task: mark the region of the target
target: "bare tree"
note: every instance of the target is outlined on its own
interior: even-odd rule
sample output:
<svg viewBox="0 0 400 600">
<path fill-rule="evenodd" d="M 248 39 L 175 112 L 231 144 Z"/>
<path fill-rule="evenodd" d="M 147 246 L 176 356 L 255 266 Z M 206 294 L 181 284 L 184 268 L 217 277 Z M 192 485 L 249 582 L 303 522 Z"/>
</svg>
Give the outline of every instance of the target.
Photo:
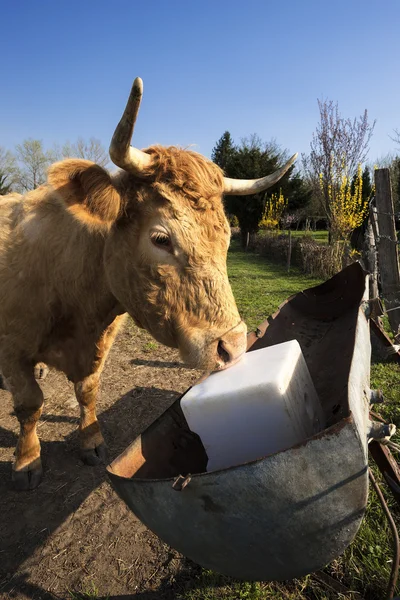
<svg viewBox="0 0 400 600">
<path fill-rule="evenodd" d="M 53 154 L 44 150 L 42 140 L 27 139 L 16 146 L 16 151 L 19 167 L 17 177 L 17 187 L 23 191 L 34 189 L 45 182 L 47 168 L 53 160 Z"/>
<path fill-rule="evenodd" d="M 309 180 L 313 182 L 314 192 L 319 198 L 323 209 L 330 224 L 332 215 L 331 206 L 336 190 L 344 174 L 350 180 L 355 174 L 359 165 L 364 162 L 368 153 L 370 140 L 376 123 L 369 123 L 367 110 L 358 118 L 351 119 L 342 117 L 339 112 L 338 103 L 328 100 L 318 100 L 320 120 L 310 145 L 311 151 L 309 156 L 302 155 L 303 167 Z"/>
<path fill-rule="evenodd" d="M 17 179 L 18 171 L 17 163 L 15 156 L 11 152 L 6 150 L 2 147 L 0 147 L 0 168 L 1 188 L 2 192 L 0 192 L 2 194 L 8 193 L 12 188 L 13 184 L 15 184 Z"/>
<path fill-rule="evenodd" d="M 394 141 L 400 151 L 400 130 L 396 129 L 394 131 L 394 136 L 389 136 L 392 141 Z"/>
<path fill-rule="evenodd" d="M 2 196 L 7 194 L 12 191 L 11 190 L 11 184 L 7 182 L 7 177 L 0 172 L 0 196 Z"/>
<path fill-rule="evenodd" d="M 101 166 L 106 167 L 109 163 L 109 158 L 107 153 L 100 141 L 92 136 L 87 142 L 83 138 L 79 137 L 75 143 L 71 144 L 68 142 L 61 148 L 61 158 L 70 158 L 70 157 L 87 159 L 92 161 Z"/>
<path fill-rule="evenodd" d="M 50 150 L 45 150 L 41 140 L 27 139 L 16 146 L 16 157 L 0 148 L 0 171 L 3 175 L 12 174 L 8 182 L 15 188 L 22 192 L 33 189 L 44 183 L 46 179 L 46 172 L 49 165 L 58 160 L 71 157 L 88 159 L 106 168 L 109 163 L 109 158 L 104 148 L 99 140 L 95 138 L 91 138 L 87 142 L 83 138 L 79 138 L 73 145 L 68 142 L 61 148 L 57 144 Z"/>
<path fill-rule="evenodd" d="M 393 162 L 396 158 L 395 154 L 389 152 L 376 158 L 372 162 L 371 160 L 369 161 L 367 166 L 368 166 L 371 172 L 373 172 L 375 168 L 390 168 Z"/>
</svg>

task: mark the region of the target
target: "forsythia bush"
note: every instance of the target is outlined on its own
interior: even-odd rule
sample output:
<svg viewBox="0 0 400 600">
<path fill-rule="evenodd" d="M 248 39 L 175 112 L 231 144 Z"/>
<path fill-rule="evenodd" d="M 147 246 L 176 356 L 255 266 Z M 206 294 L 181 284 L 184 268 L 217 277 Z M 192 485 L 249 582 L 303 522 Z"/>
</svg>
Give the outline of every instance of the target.
<svg viewBox="0 0 400 600">
<path fill-rule="evenodd" d="M 279 227 L 279 224 L 282 217 L 283 213 L 287 206 L 287 199 L 285 199 L 281 191 L 278 196 L 278 194 L 272 194 L 271 198 L 267 200 L 265 208 L 262 219 L 259 223 L 259 227 L 262 229 L 274 229 Z"/>
<path fill-rule="evenodd" d="M 339 175 L 336 185 L 328 185 L 328 194 L 330 198 L 331 222 L 331 230 L 337 240 L 348 240 L 352 232 L 362 224 L 368 212 L 368 202 L 365 202 L 362 195 L 362 168 L 359 164 L 355 179 L 354 186 L 351 186 L 348 176 L 342 171 Z M 320 184 L 322 190 L 323 184 L 323 177 L 320 173 Z"/>
<path fill-rule="evenodd" d="M 231 215 L 229 218 L 229 223 L 231 227 L 239 227 L 239 223 L 238 219 L 235 215 Z"/>
</svg>

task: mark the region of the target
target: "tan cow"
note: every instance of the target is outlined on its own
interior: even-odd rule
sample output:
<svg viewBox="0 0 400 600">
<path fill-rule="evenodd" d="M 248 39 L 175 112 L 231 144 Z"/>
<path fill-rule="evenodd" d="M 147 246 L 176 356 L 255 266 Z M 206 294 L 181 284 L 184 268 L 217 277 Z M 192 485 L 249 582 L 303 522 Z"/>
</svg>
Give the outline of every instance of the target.
<svg viewBox="0 0 400 600">
<path fill-rule="evenodd" d="M 82 458 L 87 464 L 96 464 L 105 459 L 105 448 L 95 411 L 100 376 L 106 357 L 126 312 L 162 344 L 178 348 L 184 361 L 190 366 L 209 371 L 228 367 L 242 355 L 246 347 L 246 327 L 239 315 L 227 277 L 226 264 L 229 230 L 222 203 L 222 193 L 247 194 L 264 189 L 275 183 L 289 168 L 295 157 L 273 175 L 248 182 L 226 179 L 218 167 L 200 155 L 173 147 L 152 147 L 142 152 L 129 146 L 142 94 L 142 80 L 136 79 L 124 114 L 115 132 L 110 148 L 110 157 L 122 170 L 113 176 L 101 167 L 86 160 L 70 159 L 54 164 L 49 170 L 47 184 L 23 196 L 12 194 L 3 198 L 0 209 L 0 366 L 8 387 L 12 393 L 20 430 L 12 474 L 17 489 L 31 489 L 40 483 L 42 471 L 36 425 L 42 411 L 43 395 L 34 375 L 35 364 L 42 362 L 63 371 L 74 384 L 81 412 L 79 429 Z"/>
</svg>

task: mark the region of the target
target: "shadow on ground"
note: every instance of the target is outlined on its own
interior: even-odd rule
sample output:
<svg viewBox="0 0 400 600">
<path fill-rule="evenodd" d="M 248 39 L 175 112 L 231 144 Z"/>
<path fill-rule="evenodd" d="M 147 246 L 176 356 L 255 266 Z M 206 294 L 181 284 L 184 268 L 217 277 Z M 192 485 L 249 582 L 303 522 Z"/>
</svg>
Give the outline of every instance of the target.
<svg viewBox="0 0 400 600">
<path fill-rule="evenodd" d="M 134 582 L 124 575 L 123 585 L 110 585 L 112 590 L 121 591 L 120 595 L 103 595 L 103 584 L 98 598 L 120 599 L 135 598 L 151 599 L 176 597 L 176 589 L 187 588 L 199 567 L 175 557 L 175 563 L 180 563 L 173 574 L 167 565 L 171 551 L 140 524 L 105 482 L 106 478 L 105 466 L 87 467 L 79 459 L 77 432 L 73 431 L 64 438 L 41 443 L 45 477 L 38 489 L 27 492 L 15 492 L 10 481 L 11 465 L 8 461 L 0 463 L 0 598 L 29 598 L 33 600 L 48 600 L 58 598 L 79 598 L 79 592 L 69 593 L 67 589 L 89 589 L 93 569 L 107 580 L 107 570 L 116 579 L 116 562 L 138 553 L 140 557 Z M 108 409 L 99 415 L 103 433 L 108 445 L 110 459 L 113 459 L 179 395 L 177 391 L 143 387 L 135 388 L 124 395 Z M 17 436 L 7 428 L 0 427 L 0 448 L 14 448 Z M 46 421 L 67 426 L 77 422 L 77 418 L 54 414 L 48 410 L 44 417 Z M 118 527 L 124 527 L 127 540 L 121 550 L 114 550 L 113 543 L 121 538 Z M 90 541 L 90 557 L 80 564 L 78 550 L 86 550 Z M 86 576 L 84 570 L 89 574 L 86 583 L 73 577 L 74 570 Z M 99 546 L 108 546 L 101 556 L 96 550 L 96 534 Z M 151 576 L 158 566 L 158 558 L 163 566 L 158 577 Z M 106 519 L 106 525 L 97 532 L 98 521 Z M 64 570 L 60 570 L 60 558 L 63 562 Z M 129 534 L 133 543 L 129 548 Z M 162 550 L 153 549 L 158 544 Z M 123 593 L 132 589 L 132 594 Z"/>
</svg>

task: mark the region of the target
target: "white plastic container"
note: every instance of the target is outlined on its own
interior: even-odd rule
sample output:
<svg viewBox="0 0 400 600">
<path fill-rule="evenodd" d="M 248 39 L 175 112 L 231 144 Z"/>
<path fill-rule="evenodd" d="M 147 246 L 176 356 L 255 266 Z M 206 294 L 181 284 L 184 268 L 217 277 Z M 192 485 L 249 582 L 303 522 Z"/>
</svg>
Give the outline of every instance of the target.
<svg viewBox="0 0 400 600">
<path fill-rule="evenodd" d="M 238 465 L 290 447 L 303 441 L 324 428 L 323 412 L 298 342 L 294 340 L 245 354 L 240 362 L 227 370 L 215 373 L 199 384 L 192 387 L 181 400 L 181 406 L 190 429 L 200 436 L 208 456 L 207 471 Z"/>
</svg>

